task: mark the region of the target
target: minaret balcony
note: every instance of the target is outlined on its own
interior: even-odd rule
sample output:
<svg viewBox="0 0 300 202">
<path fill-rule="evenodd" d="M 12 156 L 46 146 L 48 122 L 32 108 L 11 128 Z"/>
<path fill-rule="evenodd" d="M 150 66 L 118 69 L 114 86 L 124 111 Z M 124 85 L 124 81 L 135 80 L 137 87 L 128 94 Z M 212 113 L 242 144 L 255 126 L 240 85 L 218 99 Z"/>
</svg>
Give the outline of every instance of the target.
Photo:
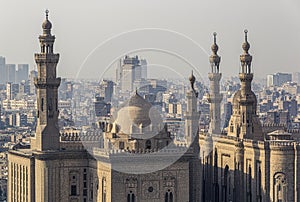
<svg viewBox="0 0 300 202">
<path fill-rule="evenodd" d="M 61 80 L 61 78 L 46 78 L 48 79 L 40 78 L 35 78 L 34 81 L 35 86 L 38 88 L 54 87 L 58 88 L 60 84 Z"/>
<path fill-rule="evenodd" d="M 209 73 L 208 76 L 209 80 L 212 81 L 220 81 L 220 80 L 222 76 L 222 74 L 220 73 Z"/>
<path fill-rule="evenodd" d="M 241 73 L 240 72 L 239 77 L 242 83 L 243 82 L 252 82 L 253 78 L 253 73 Z"/>
<path fill-rule="evenodd" d="M 212 94 L 208 94 L 210 95 L 207 95 L 208 102 L 211 103 L 221 103 L 222 99 L 223 99 L 223 95 L 221 94 L 216 95 Z"/>
<path fill-rule="evenodd" d="M 36 63 L 58 63 L 59 59 L 59 54 L 49 53 L 36 53 L 35 55 L 35 59 Z"/>
</svg>

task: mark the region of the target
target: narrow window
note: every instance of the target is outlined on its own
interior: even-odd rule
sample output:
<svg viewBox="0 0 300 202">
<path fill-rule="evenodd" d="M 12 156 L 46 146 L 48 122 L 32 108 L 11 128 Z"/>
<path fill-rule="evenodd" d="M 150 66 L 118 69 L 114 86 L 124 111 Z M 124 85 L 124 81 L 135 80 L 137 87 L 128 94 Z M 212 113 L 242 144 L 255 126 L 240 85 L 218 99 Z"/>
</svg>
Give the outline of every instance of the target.
<svg viewBox="0 0 300 202">
<path fill-rule="evenodd" d="M 43 112 L 44 108 L 44 98 L 42 98 L 41 101 L 41 109 Z"/>
<path fill-rule="evenodd" d="M 149 149 L 150 151 L 151 147 L 151 140 L 147 140 L 146 143 L 146 149 Z"/>
<path fill-rule="evenodd" d="M 76 196 L 77 194 L 77 189 L 76 185 L 71 185 L 71 196 Z"/>
</svg>

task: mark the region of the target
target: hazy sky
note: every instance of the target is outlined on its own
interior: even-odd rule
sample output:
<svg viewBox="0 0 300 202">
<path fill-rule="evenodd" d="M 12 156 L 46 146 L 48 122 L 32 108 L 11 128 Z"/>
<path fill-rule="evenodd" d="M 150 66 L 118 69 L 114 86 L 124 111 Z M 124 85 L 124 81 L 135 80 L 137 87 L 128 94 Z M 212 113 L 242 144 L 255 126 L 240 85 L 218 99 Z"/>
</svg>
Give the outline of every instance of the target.
<svg viewBox="0 0 300 202">
<path fill-rule="evenodd" d="M 218 34 L 219 53 L 222 57 L 221 70 L 225 76 L 237 75 L 239 68 L 239 56 L 242 51 L 243 31 L 246 27 L 249 31 L 250 52 L 253 56 L 253 66 L 255 75 L 262 77 L 266 74 L 280 71 L 289 72 L 300 71 L 300 48 L 300 0 L 188 0 L 184 1 L 170 0 L 89 0 L 85 1 L 55 0 L 48 1 L 38 0 L 1 0 L 0 13 L 0 55 L 5 56 L 8 63 L 28 63 L 34 68 L 33 53 L 39 51 L 38 35 L 42 32 L 41 25 L 44 19 L 44 11 L 47 7 L 50 11 L 50 20 L 53 25 L 53 32 L 56 36 L 55 50 L 61 54 L 58 73 L 62 77 L 90 77 L 97 78 L 101 76 L 110 63 L 126 52 L 133 52 L 147 58 L 153 69 L 162 70 L 160 74 L 168 74 L 168 68 L 175 68 L 174 72 L 184 75 L 189 73 L 193 65 L 202 76 L 206 76 L 210 69 L 206 52 L 210 54 L 210 47 L 212 43 L 212 34 L 215 30 Z M 105 43 L 104 42 L 116 35 L 120 35 Z M 136 29 L 140 31 L 129 32 Z M 94 49 L 101 44 L 100 48 Z M 131 32 L 126 34 L 120 33 Z M 135 51 L 139 49 L 143 51 Z"/>
</svg>

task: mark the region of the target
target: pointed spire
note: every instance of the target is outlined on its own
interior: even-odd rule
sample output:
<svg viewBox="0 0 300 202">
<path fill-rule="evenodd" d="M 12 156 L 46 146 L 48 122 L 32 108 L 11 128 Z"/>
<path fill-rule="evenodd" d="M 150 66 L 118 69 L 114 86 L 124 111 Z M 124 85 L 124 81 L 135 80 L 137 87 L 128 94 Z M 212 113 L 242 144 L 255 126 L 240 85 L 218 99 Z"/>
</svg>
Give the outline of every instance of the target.
<svg viewBox="0 0 300 202">
<path fill-rule="evenodd" d="M 212 69 L 212 73 L 219 73 L 219 65 L 221 60 L 220 55 L 219 57 L 217 53 L 219 48 L 216 41 L 217 41 L 217 33 L 215 32 L 213 33 L 214 41 L 214 42 L 212 46 L 211 45 L 212 55 L 210 57 L 210 61 Z"/>
</svg>

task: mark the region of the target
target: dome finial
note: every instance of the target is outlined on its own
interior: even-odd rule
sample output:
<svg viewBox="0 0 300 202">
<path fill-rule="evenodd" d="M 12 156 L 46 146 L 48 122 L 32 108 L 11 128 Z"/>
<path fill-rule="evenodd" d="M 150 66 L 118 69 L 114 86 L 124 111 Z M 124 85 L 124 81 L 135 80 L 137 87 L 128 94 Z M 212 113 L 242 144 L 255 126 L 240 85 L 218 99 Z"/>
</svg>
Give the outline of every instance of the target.
<svg viewBox="0 0 300 202">
<path fill-rule="evenodd" d="M 214 41 L 214 42 L 212 46 L 211 45 L 212 54 L 209 59 L 211 64 L 212 69 L 212 73 L 219 73 L 219 65 L 221 60 L 220 55 L 219 57 L 217 53 L 219 48 L 217 44 L 217 33 L 215 32 L 213 33 Z"/>
<path fill-rule="evenodd" d="M 212 51 L 214 55 L 218 55 L 217 54 L 219 48 L 216 42 L 217 40 L 217 33 L 215 32 L 213 33 L 214 41 L 214 42 L 211 48 Z"/>
<path fill-rule="evenodd" d="M 244 30 L 245 36 L 245 41 L 242 46 L 242 47 L 244 51 L 244 52 L 240 57 L 241 62 L 242 66 L 242 70 L 241 73 L 251 73 L 251 69 L 252 57 L 249 53 L 250 45 L 248 41 L 248 30 L 246 29 Z"/>
<path fill-rule="evenodd" d="M 197 93 L 194 87 L 194 86 L 196 79 L 194 75 L 193 76 L 193 71 L 192 69 L 192 73 L 190 77 L 189 76 L 189 80 L 191 85 L 192 90 L 195 94 L 196 97 L 198 97 L 198 91 Z"/>
<path fill-rule="evenodd" d="M 245 42 L 248 42 L 248 39 L 247 41 L 248 37 L 248 30 L 246 29 L 244 30 L 245 36 Z"/>
<path fill-rule="evenodd" d="M 49 10 L 47 8 L 45 11 L 46 16 L 46 20 L 48 20 L 49 12 Z"/>
<path fill-rule="evenodd" d="M 43 34 L 49 35 L 51 34 L 50 31 L 52 27 L 52 25 L 50 21 L 49 20 L 49 10 L 47 9 L 45 10 L 46 18 L 44 22 L 43 21 L 42 28 L 43 28 L 45 33 Z"/>
<path fill-rule="evenodd" d="M 213 33 L 214 39 L 214 44 L 216 44 L 216 39 L 217 33 L 215 32 Z"/>
<path fill-rule="evenodd" d="M 248 41 L 248 30 L 246 29 L 244 30 L 245 36 L 245 41 L 242 46 L 243 49 L 246 54 L 248 54 L 249 48 L 250 50 L 250 45 Z"/>
</svg>

